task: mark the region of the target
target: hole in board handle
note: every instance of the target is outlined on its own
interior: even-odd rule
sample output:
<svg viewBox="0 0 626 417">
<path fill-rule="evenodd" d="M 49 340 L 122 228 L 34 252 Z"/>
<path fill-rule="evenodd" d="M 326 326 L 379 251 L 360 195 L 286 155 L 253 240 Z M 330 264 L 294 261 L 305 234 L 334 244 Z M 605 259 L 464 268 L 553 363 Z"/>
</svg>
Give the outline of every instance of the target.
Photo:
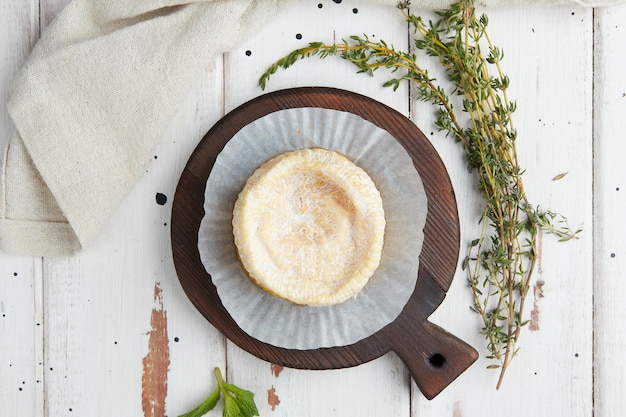
<svg viewBox="0 0 626 417">
<path fill-rule="evenodd" d="M 443 367 L 444 366 L 446 362 L 446 357 L 439 353 L 432 353 L 428 358 L 429 363 L 433 366 L 433 367 L 438 369 Z"/>
</svg>

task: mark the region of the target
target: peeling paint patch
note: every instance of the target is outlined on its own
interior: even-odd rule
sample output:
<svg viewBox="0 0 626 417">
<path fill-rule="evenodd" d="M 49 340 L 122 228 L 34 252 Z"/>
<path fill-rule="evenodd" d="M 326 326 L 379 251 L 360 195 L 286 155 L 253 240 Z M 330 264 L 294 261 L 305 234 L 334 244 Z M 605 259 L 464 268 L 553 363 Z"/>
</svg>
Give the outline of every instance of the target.
<svg viewBox="0 0 626 417">
<path fill-rule="evenodd" d="M 271 408 L 272 411 L 275 411 L 276 405 L 277 407 L 280 403 L 279 397 L 275 394 L 275 389 L 272 385 L 272 388 L 268 390 L 268 403 Z"/>
<path fill-rule="evenodd" d="M 162 290 L 157 282 L 154 288 L 154 298 L 155 306 L 152 311 L 151 316 L 151 324 L 152 330 L 148 332 L 149 340 L 148 342 L 149 348 L 147 355 L 143 358 L 142 391 L 142 408 L 144 417 L 165 417 L 165 402 L 167 394 L 167 374 L 170 363 L 167 327 L 167 314 L 163 306 Z"/>
<path fill-rule="evenodd" d="M 543 287 L 546 283 L 542 280 L 538 280 L 533 289 L 534 298 L 533 307 L 531 314 L 531 320 L 529 326 L 529 330 L 533 331 L 537 331 L 540 329 L 539 324 L 539 319 L 540 313 L 538 303 L 539 299 L 544 297 L 543 292 Z"/>
<path fill-rule="evenodd" d="M 460 406 L 460 402 L 458 401 L 456 401 L 453 406 L 453 417 L 462 417 L 461 407 Z"/>
<path fill-rule="evenodd" d="M 271 372 L 275 377 L 279 377 L 280 373 L 283 371 L 284 367 L 284 366 L 273 364 L 271 364 Z"/>
</svg>

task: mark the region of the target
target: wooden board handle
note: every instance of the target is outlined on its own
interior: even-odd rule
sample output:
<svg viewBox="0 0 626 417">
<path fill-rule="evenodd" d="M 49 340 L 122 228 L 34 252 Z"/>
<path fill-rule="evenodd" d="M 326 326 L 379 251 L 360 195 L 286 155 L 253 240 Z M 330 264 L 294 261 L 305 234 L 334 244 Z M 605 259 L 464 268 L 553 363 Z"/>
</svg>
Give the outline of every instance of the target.
<svg viewBox="0 0 626 417">
<path fill-rule="evenodd" d="M 429 322 L 425 321 L 421 323 L 412 323 L 399 333 L 404 335 L 404 340 L 392 348 L 404 362 L 417 385 L 425 397 L 430 400 L 436 396 L 479 358 L 477 351 L 469 345 L 440 327 Z"/>
</svg>

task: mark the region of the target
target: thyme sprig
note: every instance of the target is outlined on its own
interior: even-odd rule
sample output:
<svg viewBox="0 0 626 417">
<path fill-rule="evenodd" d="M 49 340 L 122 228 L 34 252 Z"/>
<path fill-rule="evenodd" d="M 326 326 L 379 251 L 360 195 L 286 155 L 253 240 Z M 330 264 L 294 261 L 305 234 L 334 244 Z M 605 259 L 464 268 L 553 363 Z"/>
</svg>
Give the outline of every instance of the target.
<svg viewBox="0 0 626 417">
<path fill-rule="evenodd" d="M 483 226 L 480 236 L 471 242 L 462 265 L 467 274 L 473 298 L 471 309 L 480 316 L 482 323 L 481 334 L 486 338 L 487 358 L 494 361 L 487 367 L 500 370 L 497 385 L 499 389 L 510 362 L 517 354 L 521 329 L 529 322 L 524 319 L 524 307 L 537 263 L 537 240 L 541 231 L 553 234 L 563 241 L 575 238 L 581 232 L 571 230 L 564 215 L 540 209 L 529 202 L 525 191 L 516 146 L 517 134 L 512 117 L 517 104 L 508 97 L 509 77 L 504 74 L 501 65 L 504 54 L 491 40 L 487 32 L 488 16 L 476 14 L 473 0 L 462 0 L 444 10 L 436 12 L 437 20 L 426 23 L 421 17 L 410 13 L 410 1 L 399 2 L 398 8 L 414 30 L 414 49 L 435 58 L 442 67 L 451 87 L 449 93 L 417 63 L 417 53 L 400 51 L 382 40 L 372 41 L 366 36 L 352 36 L 342 42 L 330 45 L 320 42 L 313 42 L 284 56 L 269 67 L 258 82 L 264 90 L 268 80 L 280 68 L 287 69 L 303 58 L 337 56 L 354 64 L 360 73 L 371 75 L 382 67 L 393 75 L 382 85 L 396 89 L 405 80 L 415 87 L 416 98 L 436 106 L 436 127 L 455 139 L 463 148 L 468 166 L 478 176 L 478 189 L 486 204 L 478 222 Z M 461 107 L 463 118 L 457 112 L 456 105 Z"/>
</svg>

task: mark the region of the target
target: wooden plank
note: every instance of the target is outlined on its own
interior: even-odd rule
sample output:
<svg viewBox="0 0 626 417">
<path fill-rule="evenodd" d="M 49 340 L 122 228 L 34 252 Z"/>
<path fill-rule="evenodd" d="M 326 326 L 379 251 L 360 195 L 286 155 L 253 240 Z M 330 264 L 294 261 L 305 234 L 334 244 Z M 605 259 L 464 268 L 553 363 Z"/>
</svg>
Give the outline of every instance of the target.
<svg viewBox="0 0 626 417">
<path fill-rule="evenodd" d="M 43 376 L 43 296 L 41 284 L 41 260 L 37 258 L 19 258 L 2 255 L 0 259 L 0 341 L 0 409 L 3 415 L 22 415 L 43 416 L 44 407 L 43 394 L 44 385 Z"/>
<path fill-rule="evenodd" d="M 41 263 L 40 258 L 16 257 L 3 254 L 0 257 L 0 415 L 9 415 L 43 416 L 44 409 L 43 394 L 44 385 L 43 376 L 43 303 Z M 0 94 L 0 146 L 3 151 L 10 137 L 15 131 L 6 109 L 6 100 L 16 73 L 30 51 L 39 35 L 39 24 L 38 1 L 0 2 Z"/>
<path fill-rule="evenodd" d="M 271 25 L 266 27 L 253 37 L 225 56 L 226 112 L 263 93 L 257 83 L 259 78 L 271 63 L 294 49 L 306 46 L 310 42 L 319 41 L 331 44 L 353 35 L 365 35 L 374 40 L 383 38 L 399 49 L 406 49 L 408 45 L 406 26 L 398 10 L 393 7 L 373 5 L 362 1 L 353 0 L 336 3 L 330 1 L 306 4 L 296 4 L 292 6 Z M 323 86 L 347 89 L 373 98 L 396 109 L 397 111 L 408 114 L 408 91 L 404 85 L 396 93 L 392 89 L 380 87 L 386 79 L 382 72 L 375 74 L 373 79 L 364 74 L 356 75 L 356 67 L 345 61 L 333 57 L 323 60 L 312 58 L 298 62 L 290 69 L 286 71 L 281 70 L 271 78 L 267 85 L 267 92 L 280 89 L 305 86 Z"/>
<path fill-rule="evenodd" d="M 594 288 L 594 396 L 595 416 L 600 417 L 615 415 L 626 411 L 626 399 L 623 394 L 626 371 L 626 362 L 621 358 L 626 348 L 623 296 L 626 292 L 626 285 L 622 273 L 626 269 L 623 220 L 626 204 L 625 186 L 626 168 L 623 162 L 626 154 L 621 121 L 626 110 L 626 83 L 623 75 L 626 62 L 623 52 L 623 44 L 626 34 L 624 23 L 626 16 L 626 6 L 620 6 L 595 10 L 595 101 L 594 174 L 594 217 L 595 221 L 594 270 L 595 283 Z"/>
<path fill-rule="evenodd" d="M 540 252 L 540 266 L 533 285 L 543 280 L 543 290 L 530 297 L 526 313 L 528 319 L 534 301 L 537 305 L 539 330 L 532 332 L 525 328 L 520 339 L 521 352 L 510 367 L 500 390 L 496 392 L 497 372 L 484 369 L 488 364 L 479 318 L 470 312 L 471 294 L 465 275 L 460 268 L 447 298 L 431 319 L 477 347 L 483 358 L 436 399 L 429 403 L 418 396 L 413 403 L 413 415 L 493 415 L 504 413 L 508 416 L 592 415 L 592 254 L 593 231 L 592 216 L 592 150 L 591 146 L 592 112 L 592 10 L 571 6 L 488 10 L 491 40 L 504 49 L 503 69 L 511 78 L 510 96 L 519 103 L 514 118 L 519 134 L 518 147 L 522 167 L 527 169 L 524 179 L 529 198 L 534 203 L 568 216 L 572 227 L 585 229 L 583 238 L 575 242 L 557 243 L 555 237 L 543 236 Z M 433 141 L 448 166 L 455 188 L 461 216 L 462 248 L 479 235 L 478 220 L 482 204 L 475 189 L 475 180 L 468 174 L 458 145 L 430 127 Z M 429 109 L 418 102 L 415 106 L 415 120 L 418 125 L 432 126 L 433 119 Z M 552 181 L 553 177 L 562 172 L 570 172 L 562 181 Z"/>
<path fill-rule="evenodd" d="M 68 415 L 68 411 L 86 413 L 94 409 L 102 414 L 158 416 L 167 414 L 178 415 L 196 405 L 207 395 L 212 383 L 213 366 L 224 366 L 223 338 L 195 310 L 182 291 L 172 264 L 169 231 L 170 204 L 179 174 L 194 145 L 220 108 L 214 81 L 221 74 L 217 71 L 208 75 L 193 95 L 186 101 L 164 137 L 164 141 L 148 171 L 115 214 L 97 242 L 90 248 L 73 257 L 64 259 L 45 259 L 46 320 L 46 379 L 48 386 L 46 396 L 48 412 L 52 415 Z M 167 197 L 168 201 L 161 206 L 157 201 L 157 193 Z M 197 110 L 207 111 L 200 115 Z"/>
<path fill-rule="evenodd" d="M 158 416 L 182 414 L 202 401 L 213 386 L 212 367 L 225 365 L 223 337 L 202 318 L 189 302 L 179 285 L 172 261 L 169 237 L 169 222 L 171 203 L 178 178 L 195 144 L 222 113 L 222 72 L 219 64 L 214 68 L 208 68 L 196 88 L 187 98 L 172 121 L 146 173 L 115 213 L 97 241 L 91 247 L 72 257 L 44 260 L 46 327 L 46 415 L 67 416 L 80 414 L 99 415 Z M 46 24 L 50 22 L 67 1 L 51 0 L 41 5 Z"/>
<path fill-rule="evenodd" d="M 228 349 L 228 377 L 255 392 L 261 415 L 287 416 L 296 413 L 300 416 L 335 415 L 353 416 L 362 415 L 381 415 L 408 416 L 410 400 L 408 386 L 409 377 L 405 367 L 395 354 L 390 354 L 355 368 L 329 371 L 307 371 L 279 368 L 252 356 L 229 342 Z M 321 2 L 298 2 L 289 9 L 289 13 L 278 17 L 271 27 L 267 27 L 225 57 L 225 106 L 227 111 L 263 93 L 257 85 L 258 78 L 272 62 L 293 49 L 314 41 L 334 42 L 355 34 L 366 34 L 375 39 L 384 38 L 403 50 L 407 48 L 406 26 L 397 10 L 392 7 L 372 5 L 361 1 L 344 1 L 339 3 L 325 1 Z M 378 75 L 372 79 L 364 75 L 356 75 L 354 66 L 335 58 L 329 58 L 325 61 L 311 58 L 275 75 L 268 84 L 268 91 L 301 86 L 326 86 L 346 89 L 372 97 L 408 115 L 408 91 L 405 86 L 396 92 L 381 87 L 383 78 Z"/>
</svg>

